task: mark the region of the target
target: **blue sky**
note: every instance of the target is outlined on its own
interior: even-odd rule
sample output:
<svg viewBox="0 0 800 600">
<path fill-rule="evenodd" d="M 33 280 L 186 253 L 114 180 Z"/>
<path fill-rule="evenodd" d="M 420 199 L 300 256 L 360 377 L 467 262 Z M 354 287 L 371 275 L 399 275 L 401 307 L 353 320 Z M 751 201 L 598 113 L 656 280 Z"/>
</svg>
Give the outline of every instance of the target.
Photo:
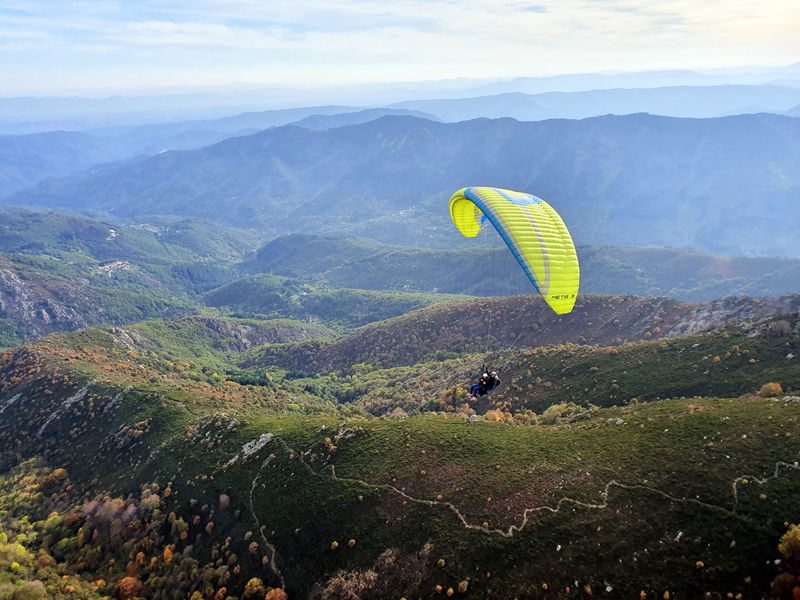
<svg viewBox="0 0 800 600">
<path fill-rule="evenodd" d="M 800 0 L 397 0 L 389 2 L 370 0 L 300 0 L 279 2 L 252 0 L 0 0 L 0 95 L 47 94 L 97 94 L 249 83 L 268 86 L 309 86 L 460 78 L 491 78 L 583 72 L 789 64 L 800 60 Z"/>
</svg>

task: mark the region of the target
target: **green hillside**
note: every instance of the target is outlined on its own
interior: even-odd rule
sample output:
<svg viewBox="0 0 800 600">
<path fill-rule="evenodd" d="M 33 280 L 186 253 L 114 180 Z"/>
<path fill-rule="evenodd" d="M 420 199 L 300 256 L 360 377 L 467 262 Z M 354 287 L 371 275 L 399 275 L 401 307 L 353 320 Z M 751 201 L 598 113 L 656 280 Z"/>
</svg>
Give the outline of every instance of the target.
<svg viewBox="0 0 800 600">
<path fill-rule="evenodd" d="M 135 352 L 140 352 L 169 361 L 188 361 L 204 366 L 226 366 L 226 361 L 235 361 L 238 354 L 259 346 L 331 338 L 335 336 L 334 332 L 323 325 L 285 319 L 259 320 L 224 318 L 213 316 L 191 316 L 174 321 L 149 321 L 125 327 L 108 330 L 110 337 L 117 346 L 121 345 Z"/>
<path fill-rule="evenodd" d="M 390 414 L 398 408 L 408 414 L 418 414 L 432 410 L 463 411 L 466 407 L 479 413 L 499 409 L 515 414 L 533 410 L 540 415 L 553 405 L 572 404 L 582 408 L 620 406 L 672 397 L 737 396 L 755 391 L 766 381 L 781 381 L 787 393 L 800 393 L 800 363 L 792 357 L 800 356 L 800 329 L 795 321 L 780 319 L 759 324 L 763 332 L 724 330 L 703 335 L 628 344 L 621 347 L 596 347 L 573 344 L 563 344 L 536 349 L 468 355 L 443 361 L 430 361 L 402 367 L 374 368 L 358 365 L 344 373 L 333 373 L 316 378 L 298 379 L 298 383 L 324 381 L 329 395 L 357 405 L 377 416 Z M 467 385 L 486 363 L 501 371 L 503 386 L 490 396 L 475 403 L 466 397 Z"/>
<path fill-rule="evenodd" d="M 164 282 L 149 270 L 131 263 L 119 261 L 101 264 L 83 255 L 60 257 L 19 254 L 13 255 L 0 253 L 0 317 L 7 325 L 0 330 L 0 346 L 13 345 L 26 339 L 37 338 L 52 332 L 72 330 L 101 323 L 120 324 L 156 317 L 170 318 L 193 311 L 192 302 L 187 294 L 177 294 Z"/>
<path fill-rule="evenodd" d="M 555 316 L 536 296 L 473 298 L 439 293 L 460 278 L 450 251 L 398 249 L 367 241 L 282 237 L 253 255 L 255 239 L 197 221 L 154 220 L 145 225 L 57 215 L 8 214 L 21 222 L 0 236 L 0 346 L 14 347 L 0 355 L 0 598 L 229 598 L 281 600 L 288 598 L 619 598 L 765 597 L 788 581 L 795 566 L 777 546 L 800 511 L 797 492 L 800 454 L 800 295 L 766 298 L 739 296 L 698 303 L 655 297 L 582 295 L 569 318 Z M 583 249 L 584 254 L 620 273 L 618 283 L 687 289 L 706 277 L 702 290 L 721 289 L 763 269 L 766 282 L 792 276 L 793 261 L 726 260 L 676 250 Z M 500 370 L 501 387 L 492 395 L 473 400 L 465 390 L 487 364 Z M 398 265 L 395 279 L 366 290 L 390 261 Z M 464 252 L 477 270 L 490 248 Z M 438 293 L 414 291 L 438 279 Z M 281 266 L 283 274 L 251 274 Z"/>
<path fill-rule="evenodd" d="M 55 336 L 0 356 L 0 458 L 3 462 L 0 563 L 8 565 L 0 583 L 7 594 L 38 581 L 55 593 L 70 588 L 92 598 L 136 588 L 143 597 L 161 598 L 173 593 L 249 597 L 283 587 L 290 597 L 439 597 L 450 589 L 462 597 L 584 598 L 589 597 L 701 597 L 705 594 L 763 596 L 779 572 L 777 543 L 800 510 L 797 497 L 800 405 L 794 396 L 800 388 L 798 319 L 772 318 L 699 336 L 650 341 L 613 348 L 566 345 L 510 352 L 492 358 L 502 365 L 503 388 L 486 403 L 472 403 L 458 390 L 482 355 L 379 371 L 354 364 L 352 372 L 299 379 L 274 366 L 246 372 L 235 367 L 250 345 L 325 336 L 325 329 L 302 323 L 195 318 Z M 370 416 L 387 413 L 419 415 L 389 419 Z"/>
<path fill-rule="evenodd" d="M 283 277 L 262 275 L 241 278 L 205 294 L 204 300 L 207 305 L 245 313 L 264 315 L 275 315 L 298 319 L 304 319 L 348 327 L 355 327 L 401 315 L 431 304 L 463 300 L 463 297 L 435 294 L 384 292 L 335 288 L 324 285 L 307 283 Z"/>
<path fill-rule="evenodd" d="M 0 348 L 51 333 L 100 324 L 124 324 L 151 318 L 171 318 L 199 310 L 199 294 L 229 281 L 239 274 L 239 263 L 258 243 L 252 234 L 217 227 L 201 221 L 157 219 L 155 224 L 135 224 L 63 214 L 8 209 L 0 213 Z"/>
<path fill-rule="evenodd" d="M 84 256 L 100 262 L 123 260 L 155 266 L 197 262 L 212 258 L 222 264 L 239 260 L 255 248 L 259 238 L 250 232 L 220 227 L 201 220 L 165 218 L 153 218 L 150 223 L 137 223 L 79 216 L 68 213 L 35 211 L 19 209 L 1 209 L 0 252 L 18 254 L 79 257 Z"/>
</svg>

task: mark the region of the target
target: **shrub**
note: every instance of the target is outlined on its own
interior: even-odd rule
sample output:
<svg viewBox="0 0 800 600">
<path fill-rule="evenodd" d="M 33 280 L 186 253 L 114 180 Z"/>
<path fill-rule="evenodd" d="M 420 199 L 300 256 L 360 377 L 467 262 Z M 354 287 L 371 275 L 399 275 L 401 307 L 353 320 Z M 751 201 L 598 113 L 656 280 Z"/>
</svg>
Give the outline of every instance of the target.
<svg viewBox="0 0 800 600">
<path fill-rule="evenodd" d="M 13 600 L 43 600 L 49 597 L 45 587 L 42 581 L 37 580 L 29 582 L 26 582 L 20 587 L 15 590 L 12 596 Z"/>
<path fill-rule="evenodd" d="M 247 598 L 253 598 L 260 597 L 265 594 L 263 583 L 261 579 L 256 577 L 252 577 L 247 583 L 245 587 L 244 596 Z"/>
<path fill-rule="evenodd" d="M 788 561 L 800 561 L 800 525 L 793 525 L 788 530 L 781 538 L 778 548 L 783 557 Z"/>
<path fill-rule="evenodd" d="M 772 397 L 776 397 L 782 395 L 783 391 L 782 386 L 778 383 L 770 382 L 770 383 L 763 384 L 759 392 L 759 396 L 767 398 Z"/>
<path fill-rule="evenodd" d="M 485 417 L 487 421 L 494 422 L 503 422 L 503 415 L 502 411 L 494 409 L 486 411 Z"/>
<path fill-rule="evenodd" d="M 44 479 L 42 483 L 44 488 L 48 489 L 58 487 L 68 480 L 68 475 L 67 471 L 63 468 L 56 468 L 46 477 Z"/>
<path fill-rule="evenodd" d="M 791 600 L 793 591 L 797 582 L 797 578 L 793 575 L 789 573 L 782 573 L 775 577 L 771 585 L 771 594 L 772 598 Z"/>
<path fill-rule="evenodd" d="M 592 409 L 583 407 L 573 403 L 562 403 L 553 405 L 547 408 L 541 416 L 539 422 L 546 425 L 551 425 L 560 421 L 567 422 L 573 422 L 590 418 L 592 414 Z"/>
<path fill-rule="evenodd" d="M 136 597 L 139 596 L 142 590 L 142 585 L 139 580 L 131 576 L 127 576 L 120 580 L 117 585 L 118 594 L 121 600 L 131 600 Z"/>
</svg>

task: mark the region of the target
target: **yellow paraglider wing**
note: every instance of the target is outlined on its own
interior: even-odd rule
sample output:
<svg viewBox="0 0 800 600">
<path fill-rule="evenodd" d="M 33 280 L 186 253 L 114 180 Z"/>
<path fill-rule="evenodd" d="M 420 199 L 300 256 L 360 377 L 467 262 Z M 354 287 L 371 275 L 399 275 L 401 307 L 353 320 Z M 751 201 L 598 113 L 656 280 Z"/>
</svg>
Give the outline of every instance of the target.
<svg viewBox="0 0 800 600">
<path fill-rule="evenodd" d="M 486 219 L 493 225 L 510 249 L 530 280 L 550 307 L 558 314 L 571 313 L 577 297 L 580 278 L 579 265 L 573 241 L 561 217 L 547 202 L 535 196 L 503 189 L 487 187 L 466 187 L 457 192 L 450 198 L 450 214 L 455 225 L 465 237 L 472 238 L 477 236 Z"/>
</svg>

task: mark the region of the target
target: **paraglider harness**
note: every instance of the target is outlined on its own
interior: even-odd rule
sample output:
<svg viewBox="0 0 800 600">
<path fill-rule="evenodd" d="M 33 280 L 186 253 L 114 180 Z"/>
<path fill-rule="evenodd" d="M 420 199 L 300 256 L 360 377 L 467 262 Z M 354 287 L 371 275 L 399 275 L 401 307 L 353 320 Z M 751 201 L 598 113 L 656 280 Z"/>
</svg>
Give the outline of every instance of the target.
<svg viewBox="0 0 800 600">
<path fill-rule="evenodd" d="M 484 368 L 478 382 L 473 384 L 470 388 L 470 394 L 475 397 L 478 397 L 486 395 L 496 389 L 499 385 L 500 381 L 495 370 L 490 370 L 484 366 Z"/>
</svg>

